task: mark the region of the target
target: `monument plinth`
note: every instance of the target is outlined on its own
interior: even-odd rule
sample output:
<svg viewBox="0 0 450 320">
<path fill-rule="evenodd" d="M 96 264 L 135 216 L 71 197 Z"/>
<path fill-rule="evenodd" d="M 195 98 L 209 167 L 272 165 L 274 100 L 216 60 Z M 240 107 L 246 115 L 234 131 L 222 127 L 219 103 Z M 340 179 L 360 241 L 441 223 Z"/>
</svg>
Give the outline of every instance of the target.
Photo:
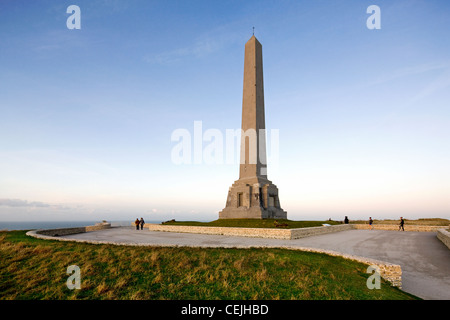
<svg viewBox="0 0 450 320">
<path fill-rule="evenodd" d="M 262 46 L 255 36 L 252 36 L 245 46 L 244 75 L 243 88 L 242 121 L 240 158 L 240 172 L 239 177 L 229 189 L 226 206 L 219 214 L 219 219 L 227 219 L 246 218 L 261 219 L 268 218 L 287 219 L 287 213 L 280 206 L 278 195 L 278 189 L 267 177 L 266 146 L 264 102 L 263 69 L 262 54 Z"/>
</svg>

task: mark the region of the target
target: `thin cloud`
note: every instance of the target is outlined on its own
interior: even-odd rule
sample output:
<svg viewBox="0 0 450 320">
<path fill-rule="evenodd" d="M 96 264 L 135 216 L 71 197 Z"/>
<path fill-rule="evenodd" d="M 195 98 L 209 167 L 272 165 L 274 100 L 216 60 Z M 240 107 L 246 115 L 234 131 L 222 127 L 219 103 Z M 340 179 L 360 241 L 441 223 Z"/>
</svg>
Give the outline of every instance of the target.
<svg viewBox="0 0 450 320">
<path fill-rule="evenodd" d="M 0 199 L 0 204 L 1 206 L 18 207 L 50 207 L 50 205 L 42 202 L 30 202 L 25 200 L 15 199 Z"/>
<path fill-rule="evenodd" d="M 143 59 L 147 62 L 166 65 L 176 63 L 181 61 L 187 58 L 192 57 L 197 58 L 206 56 L 215 52 L 219 50 L 224 44 L 215 40 L 205 39 L 204 40 L 198 41 L 191 46 L 177 49 L 170 51 L 160 53 L 153 56 L 147 57 Z"/>
<path fill-rule="evenodd" d="M 434 63 L 418 65 L 396 70 L 390 74 L 376 79 L 368 84 L 371 85 L 376 85 L 381 84 L 392 81 L 397 79 L 411 76 L 418 75 L 433 71 L 440 70 L 445 70 L 450 68 L 450 62 L 445 62 L 443 63 Z"/>
<path fill-rule="evenodd" d="M 432 81 L 425 87 L 415 96 L 413 97 L 412 102 L 414 102 L 425 98 L 434 94 L 435 92 L 446 89 L 450 86 L 450 68 L 447 68 L 447 69 L 443 74 L 436 78 Z"/>
<path fill-rule="evenodd" d="M 30 201 L 18 199 L 0 199 L 0 206 L 15 207 L 39 208 L 50 208 L 55 209 L 66 210 L 70 209 L 69 207 L 61 205 L 54 205 L 42 202 L 36 201 Z"/>
<path fill-rule="evenodd" d="M 168 51 L 163 52 L 152 55 L 147 55 L 143 60 L 149 63 L 168 65 L 176 63 L 184 60 L 188 58 L 201 58 L 222 50 L 225 47 L 242 40 L 242 35 L 238 32 L 229 31 L 228 27 L 220 27 L 215 30 L 202 35 L 202 36 L 195 40 L 192 45 L 187 46 Z"/>
</svg>

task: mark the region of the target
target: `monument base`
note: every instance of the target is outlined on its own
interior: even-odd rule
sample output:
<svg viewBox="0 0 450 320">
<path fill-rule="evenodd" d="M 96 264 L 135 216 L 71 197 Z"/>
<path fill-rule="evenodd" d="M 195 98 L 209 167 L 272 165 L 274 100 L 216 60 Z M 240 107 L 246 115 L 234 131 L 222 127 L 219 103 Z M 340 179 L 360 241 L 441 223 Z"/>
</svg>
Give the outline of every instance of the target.
<svg viewBox="0 0 450 320">
<path fill-rule="evenodd" d="M 219 212 L 219 219 L 287 219 L 287 212 L 280 207 L 280 203 L 278 195 L 278 188 L 270 181 L 264 178 L 257 177 L 236 180 L 229 189 L 226 206 L 223 210 Z"/>
</svg>

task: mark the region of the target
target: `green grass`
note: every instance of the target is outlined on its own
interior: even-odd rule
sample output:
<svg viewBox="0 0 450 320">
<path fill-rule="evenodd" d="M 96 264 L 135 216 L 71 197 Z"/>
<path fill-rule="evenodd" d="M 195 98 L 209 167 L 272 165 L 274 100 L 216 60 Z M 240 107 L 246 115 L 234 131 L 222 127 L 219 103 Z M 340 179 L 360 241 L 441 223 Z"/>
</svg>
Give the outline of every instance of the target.
<svg viewBox="0 0 450 320">
<path fill-rule="evenodd" d="M 358 300 L 371 299 L 418 299 L 382 281 L 381 290 L 369 290 L 366 286 L 366 280 L 371 275 L 366 273 L 366 265 L 338 257 L 284 249 L 230 249 L 208 248 L 176 248 L 100 245 L 42 240 L 27 237 L 24 231 L 0 232 L 0 299 L 118 299 L 172 299 L 176 300 L 193 299 L 313 299 L 317 300 L 342 299 Z M 69 265 L 78 265 L 81 271 L 81 290 L 69 290 L 66 285 L 67 276 L 66 271 Z"/>
<path fill-rule="evenodd" d="M 297 221 L 281 219 L 273 220 L 275 219 L 220 219 L 209 222 L 187 221 L 169 221 L 161 223 L 167 225 L 199 226 L 222 227 L 235 227 L 258 228 L 288 228 L 286 229 L 294 228 L 317 227 L 323 224 L 337 225 L 342 223 L 335 221 Z"/>
</svg>

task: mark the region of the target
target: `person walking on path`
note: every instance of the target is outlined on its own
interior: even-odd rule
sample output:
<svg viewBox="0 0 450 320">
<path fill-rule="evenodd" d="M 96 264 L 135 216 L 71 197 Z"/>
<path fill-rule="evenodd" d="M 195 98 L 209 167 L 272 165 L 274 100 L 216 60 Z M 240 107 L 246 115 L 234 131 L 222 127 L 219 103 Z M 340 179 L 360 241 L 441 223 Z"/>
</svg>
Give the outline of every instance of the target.
<svg viewBox="0 0 450 320">
<path fill-rule="evenodd" d="M 139 226 L 140 222 L 138 218 L 136 218 L 135 222 L 136 230 L 139 230 Z"/>
<path fill-rule="evenodd" d="M 369 225 L 371 230 L 373 230 L 373 221 L 371 217 L 369 217 Z"/>
<path fill-rule="evenodd" d="M 404 220 L 401 216 L 400 219 L 399 229 L 398 231 L 400 231 L 400 230 L 405 231 L 404 228 Z"/>
<path fill-rule="evenodd" d="M 141 230 L 143 230 L 143 227 L 145 223 L 144 219 L 141 217 L 140 222 Z"/>
</svg>

